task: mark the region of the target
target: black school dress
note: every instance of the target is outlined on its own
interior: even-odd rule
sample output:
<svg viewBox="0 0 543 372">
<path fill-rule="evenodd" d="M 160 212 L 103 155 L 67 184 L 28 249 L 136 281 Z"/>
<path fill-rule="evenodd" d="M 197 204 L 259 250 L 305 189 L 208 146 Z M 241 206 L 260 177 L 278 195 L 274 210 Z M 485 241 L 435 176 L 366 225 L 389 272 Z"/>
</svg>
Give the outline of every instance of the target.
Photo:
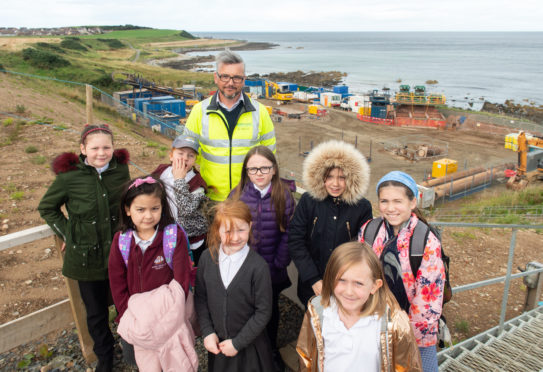
<svg viewBox="0 0 543 372">
<path fill-rule="evenodd" d="M 241 371 L 248 372 L 273 371 L 273 364 L 272 351 L 266 330 L 266 326 L 271 316 L 272 290 L 270 275 L 267 263 L 259 254 L 251 250 L 226 290 L 221 277 L 218 263 L 213 260 L 208 249 L 201 256 L 197 273 L 195 289 L 195 305 L 203 339 L 211 333 L 216 333 L 220 341 L 231 339 L 239 354 L 233 357 L 228 357 L 221 353 L 217 355 L 208 352 L 208 371 L 213 372 L 236 372 Z"/>
</svg>

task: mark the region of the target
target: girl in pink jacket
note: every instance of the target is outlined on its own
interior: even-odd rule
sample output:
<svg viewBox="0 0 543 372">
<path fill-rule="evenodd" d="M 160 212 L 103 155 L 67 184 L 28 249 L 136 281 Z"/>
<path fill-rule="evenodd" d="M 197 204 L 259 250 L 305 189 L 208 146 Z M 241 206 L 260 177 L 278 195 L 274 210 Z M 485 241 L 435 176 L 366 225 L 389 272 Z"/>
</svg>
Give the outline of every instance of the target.
<svg viewBox="0 0 543 372">
<path fill-rule="evenodd" d="M 384 268 L 386 281 L 401 307 L 408 313 L 421 355 L 424 372 L 433 371 L 438 372 L 436 345 L 437 341 L 439 320 L 442 310 L 442 302 L 445 279 L 445 270 L 441 255 L 441 245 L 439 239 L 430 231 L 426 240 L 423 254 L 419 268 L 414 276 L 411 266 L 410 246 L 415 228 L 418 224 L 427 224 L 417 207 L 418 188 L 413 178 L 404 172 L 394 171 L 384 176 L 377 184 L 377 189 L 379 208 L 383 222 L 374 233 L 372 248 L 379 257 Z M 359 240 L 363 242 L 371 238 L 365 233 L 370 221 L 361 228 Z"/>
</svg>

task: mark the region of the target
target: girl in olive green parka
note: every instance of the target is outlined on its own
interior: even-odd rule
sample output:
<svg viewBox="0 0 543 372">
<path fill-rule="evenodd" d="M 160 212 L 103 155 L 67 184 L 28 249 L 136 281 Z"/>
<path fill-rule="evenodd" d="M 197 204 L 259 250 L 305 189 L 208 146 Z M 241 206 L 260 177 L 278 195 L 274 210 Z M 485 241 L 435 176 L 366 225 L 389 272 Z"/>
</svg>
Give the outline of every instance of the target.
<svg viewBox="0 0 543 372">
<path fill-rule="evenodd" d="M 86 307 L 89 332 L 94 341 L 94 351 L 98 358 L 98 365 L 95 371 L 111 371 L 113 359 L 113 340 L 108 321 L 108 298 L 109 286 L 107 269 L 110 246 L 118 221 L 120 197 L 123 184 L 130 179 L 128 165 L 129 154 L 125 149 L 113 151 L 113 134 L 107 125 L 86 125 L 82 133 L 80 143 L 81 153 L 78 157 L 75 153 L 63 153 L 53 161 L 52 167 L 57 176 L 43 197 L 38 207 L 41 216 L 63 241 L 64 260 L 62 272 L 65 276 L 78 281 L 81 295 Z M 60 210 L 64 204 L 68 217 Z"/>
</svg>

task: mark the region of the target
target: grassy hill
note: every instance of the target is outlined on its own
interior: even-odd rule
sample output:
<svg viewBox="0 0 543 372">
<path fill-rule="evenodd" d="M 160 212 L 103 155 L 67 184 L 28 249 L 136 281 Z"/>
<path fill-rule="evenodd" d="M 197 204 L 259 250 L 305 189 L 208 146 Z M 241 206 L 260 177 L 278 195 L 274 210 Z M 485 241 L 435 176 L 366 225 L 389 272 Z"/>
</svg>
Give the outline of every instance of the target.
<svg viewBox="0 0 543 372">
<path fill-rule="evenodd" d="M 174 86 L 185 84 L 195 84 L 205 89 L 212 88 L 212 76 L 208 73 L 183 71 L 153 66 L 146 63 L 149 59 L 156 59 L 178 56 L 170 49 L 183 46 L 188 41 L 191 48 L 198 47 L 200 41 L 184 30 L 137 29 L 135 30 L 119 30 L 97 35 L 54 37 L 0 37 L 0 69 L 51 77 L 59 79 L 91 84 L 111 92 L 127 87 L 112 79 L 112 73 L 117 72 L 136 73 L 142 75 L 145 79 L 155 81 L 160 84 Z M 218 40 L 216 45 L 221 45 L 223 41 Z M 214 45 L 205 40 L 207 46 Z"/>
</svg>

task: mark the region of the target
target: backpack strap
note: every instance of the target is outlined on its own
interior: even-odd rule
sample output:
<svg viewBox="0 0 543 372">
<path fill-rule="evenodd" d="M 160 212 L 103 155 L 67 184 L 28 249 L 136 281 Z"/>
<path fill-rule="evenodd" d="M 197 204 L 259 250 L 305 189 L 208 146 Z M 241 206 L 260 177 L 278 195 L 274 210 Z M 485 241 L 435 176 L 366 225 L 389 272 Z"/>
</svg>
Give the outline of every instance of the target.
<svg viewBox="0 0 543 372">
<path fill-rule="evenodd" d="M 364 240 L 368 245 L 373 246 L 373 244 L 381 226 L 383 223 L 383 217 L 373 218 L 370 222 L 368 222 L 364 231 L 364 237 L 363 235 Z"/>
<path fill-rule="evenodd" d="M 132 229 L 129 229 L 119 235 L 119 237 L 118 246 L 124 262 L 126 267 L 128 266 L 128 260 L 130 252 L 131 246 L 132 237 L 133 233 Z"/>
<path fill-rule="evenodd" d="M 416 225 L 414 229 L 413 233 L 410 238 L 409 251 L 410 249 L 410 261 L 412 272 L 415 278 L 422 262 L 422 260 L 427 241 L 429 236 L 430 230 L 429 226 L 423 222 L 419 220 Z"/>
<path fill-rule="evenodd" d="M 170 224 L 165 227 L 163 233 L 163 251 L 165 258 L 166 262 L 173 272 L 173 265 L 172 261 L 175 248 L 177 244 L 177 224 Z"/>
<path fill-rule="evenodd" d="M 173 271 L 173 256 L 177 242 L 177 230 L 178 228 L 182 230 L 186 239 L 188 252 L 191 263 L 190 282 L 190 286 L 194 287 L 196 276 L 196 268 L 194 264 L 194 260 L 192 251 L 190 248 L 190 244 L 188 236 L 182 226 L 176 223 L 165 226 L 163 237 L 163 250 L 166 261 L 172 271 Z"/>
</svg>

